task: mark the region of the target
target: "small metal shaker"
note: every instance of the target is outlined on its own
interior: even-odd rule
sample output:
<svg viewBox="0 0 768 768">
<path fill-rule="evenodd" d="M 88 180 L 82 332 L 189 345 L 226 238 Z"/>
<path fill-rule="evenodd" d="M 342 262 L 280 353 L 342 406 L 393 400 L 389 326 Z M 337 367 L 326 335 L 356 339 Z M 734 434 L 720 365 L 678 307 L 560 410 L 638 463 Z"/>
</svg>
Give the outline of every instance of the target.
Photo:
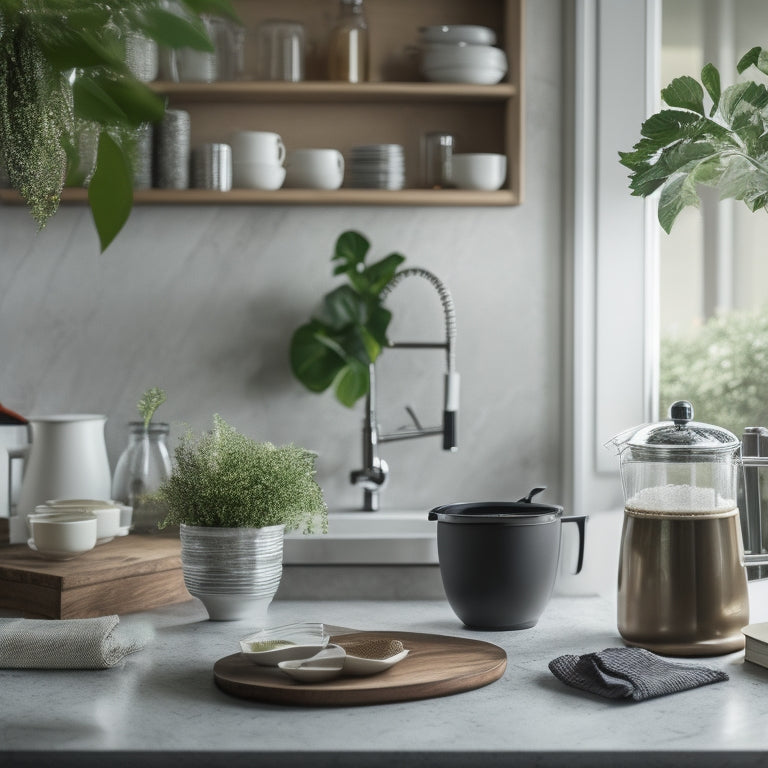
<svg viewBox="0 0 768 768">
<path fill-rule="evenodd" d="M 133 167 L 133 185 L 134 189 L 144 189 L 151 188 L 152 184 L 153 160 L 153 128 L 151 124 L 145 123 L 136 129 L 136 141 L 134 150 Z"/>
<path fill-rule="evenodd" d="M 230 145 L 223 143 L 205 143 L 193 151 L 193 162 L 192 167 L 193 187 L 201 189 L 227 191 L 232 188 L 232 151 Z"/>
<path fill-rule="evenodd" d="M 175 109 L 166 109 L 164 117 L 156 130 L 156 187 L 164 189 L 187 189 L 189 185 L 189 164 L 191 127 L 189 113 L 183 110 Z"/>
</svg>

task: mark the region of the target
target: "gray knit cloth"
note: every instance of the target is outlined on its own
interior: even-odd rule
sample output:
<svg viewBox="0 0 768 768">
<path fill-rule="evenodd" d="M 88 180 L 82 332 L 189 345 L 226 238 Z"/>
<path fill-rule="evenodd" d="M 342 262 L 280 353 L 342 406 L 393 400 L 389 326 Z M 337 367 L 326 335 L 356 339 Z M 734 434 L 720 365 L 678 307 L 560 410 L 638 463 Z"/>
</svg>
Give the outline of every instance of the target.
<svg viewBox="0 0 768 768">
<path fill-rule="evenodd" d="M 0 619 L 0 668 L 13 669 L 102 669 L 116 666 L 126 655 L 142 649 L 151 634 L 151 629 L 136 626 L 129 631 L 118 630 L 119 619 L 117 615 L 87 619 L 48 620 Z"/>
<path fill-rule="evenodd" d="M 729 679 L 725 672 L 704 666 L 669 661 L 642 648 L 622 648 L 607 648 L 600 652 L 580 656 L 564 655 L 554 659 L 549 664 L 550 671 L 565 684 L 608 698 L 627 698 L 640 701 L 678 692 Z"/>
</svg>

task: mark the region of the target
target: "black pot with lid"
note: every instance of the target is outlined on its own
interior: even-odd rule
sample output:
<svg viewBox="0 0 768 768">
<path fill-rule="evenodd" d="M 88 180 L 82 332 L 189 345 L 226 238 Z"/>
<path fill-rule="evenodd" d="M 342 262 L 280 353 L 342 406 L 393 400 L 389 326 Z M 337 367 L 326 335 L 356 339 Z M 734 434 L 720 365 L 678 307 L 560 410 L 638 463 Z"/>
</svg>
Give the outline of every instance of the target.
<svg viewBox="0 0 768 768">
<path fill-rule="evenodd" d="M 521 500 L 508 502 L 498 501 L 449 504 L 436 507 L 429 513 L 429 519 L 437 522 L 438 551 L 442 581 L 450 605 L 464 624 L 472 628 L 498 630 L 530 628 L 536 624 L 551 596 L 557 574 L 561 545 L 561 523 L 574 522 L 579 531 L 578 573 L 582 568 L 586 516 L 565 516 L 563 506 L 533 502 L 533 497 L 545 489 L 538 486 Z"/>
</svg>

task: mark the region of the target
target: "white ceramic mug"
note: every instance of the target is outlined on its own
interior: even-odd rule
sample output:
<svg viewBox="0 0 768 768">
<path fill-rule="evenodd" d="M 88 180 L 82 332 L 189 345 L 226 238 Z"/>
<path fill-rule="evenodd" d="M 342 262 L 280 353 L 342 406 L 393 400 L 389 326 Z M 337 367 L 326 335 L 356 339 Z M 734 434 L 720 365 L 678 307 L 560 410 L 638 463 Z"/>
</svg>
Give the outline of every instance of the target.
<svg viewBox="0 0 768 768">
<path fill-rule="evenodd" d="M 507 160 L 506 155 L 486 153 L 453 154 L 450 169 L 450 177 L 453 184 L 462 189 L 491 191 L 500 189 L 506 177 L 507 167 Z"/>
<path fill-rule="evenodd" d="M 285 147 L 279 134 L 265 131 L 240 131 L 233 134 L 230 141 L 232 149 L 232 156 L 233 166 L 242 163 L 258 163 L 282 166 L 286 155 Z"/>
<path fill-rule="evenodd" d="M 292 150 L 288 155 L 286 165 L 287 173 L 285 183 L 287 187 L 299 188 L 336 190 L 342 185 L 344 175 L 344 157 L 337 149 L 317 148 Z"/>
</svg>

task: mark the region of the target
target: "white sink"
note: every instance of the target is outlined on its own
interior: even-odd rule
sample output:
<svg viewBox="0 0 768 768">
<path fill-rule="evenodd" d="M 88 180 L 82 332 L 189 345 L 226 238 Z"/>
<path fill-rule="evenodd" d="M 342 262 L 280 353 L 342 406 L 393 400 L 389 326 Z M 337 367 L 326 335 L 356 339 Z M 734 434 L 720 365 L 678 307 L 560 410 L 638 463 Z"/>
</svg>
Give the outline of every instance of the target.
<svg viewBox="0 0 768 768">
<path fill-rule="evenodd" d="M 355 512 L 337 511 L 329 512 L 328 533 L 304 535 L 298 532 L 286 533 L 283 562 L 287 565 L 347 565 L 438 564 L 436 533 L 436 523 L 427 520 L 427 510 L 409 510 L 403 511 Z"/>
</svg>

